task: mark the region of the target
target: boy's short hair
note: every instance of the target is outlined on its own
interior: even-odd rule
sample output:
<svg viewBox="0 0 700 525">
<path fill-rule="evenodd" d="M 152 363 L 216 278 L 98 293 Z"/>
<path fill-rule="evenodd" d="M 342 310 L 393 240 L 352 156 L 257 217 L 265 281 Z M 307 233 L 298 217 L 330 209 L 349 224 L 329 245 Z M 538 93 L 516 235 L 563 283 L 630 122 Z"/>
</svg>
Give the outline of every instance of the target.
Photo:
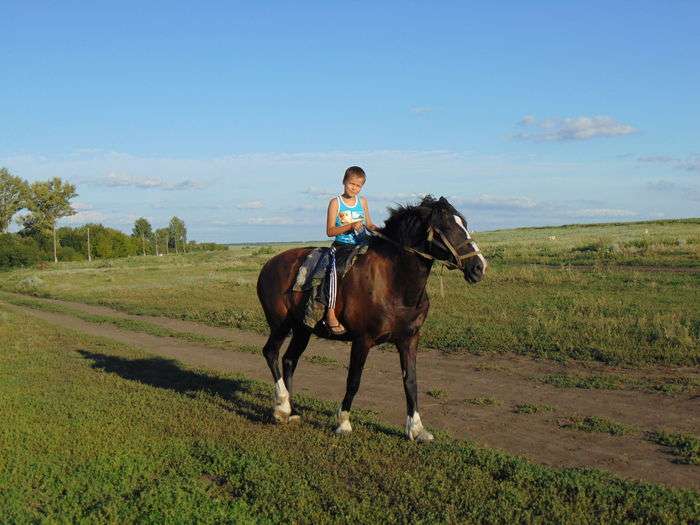
<svg viewBox="0 0 700 525">
<path fill-rule="evenodd" d="M 366 180 L 366 175 L 364 171 L 361 167 L 357 166 L 352 166 L 347 168 L 344 175 L 343 179 L 343 183 L 347 182 L 348 179 L 352 177 L 358 177 Z"/>
</svg>

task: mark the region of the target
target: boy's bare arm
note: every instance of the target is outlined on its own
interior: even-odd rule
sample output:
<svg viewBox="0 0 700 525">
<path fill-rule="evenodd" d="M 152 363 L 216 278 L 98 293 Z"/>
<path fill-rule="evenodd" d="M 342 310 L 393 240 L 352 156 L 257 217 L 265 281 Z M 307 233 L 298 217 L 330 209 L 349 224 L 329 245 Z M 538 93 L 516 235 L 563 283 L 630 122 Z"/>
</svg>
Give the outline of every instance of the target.
<svg viewBox="0 0 700 525">
<path fill-rule="evenodd" d="M 365 220 L 367 229 L 371 230 L 375 230 L 379 228 L 372 222 L 367 201 L 365 197 L 361 197 L 362 206 L 363 206 L 365 214 Z"/>
</svg>

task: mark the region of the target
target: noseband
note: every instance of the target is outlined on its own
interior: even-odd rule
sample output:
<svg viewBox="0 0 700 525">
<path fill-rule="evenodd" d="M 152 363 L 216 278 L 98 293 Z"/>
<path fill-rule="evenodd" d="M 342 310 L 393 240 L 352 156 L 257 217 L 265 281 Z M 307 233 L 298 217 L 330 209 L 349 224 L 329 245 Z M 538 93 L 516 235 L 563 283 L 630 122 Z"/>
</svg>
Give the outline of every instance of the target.
<svg viewBox="0 0 700 525">
<path fill-rule="evenodd" d="M 474 251 L 464 254 L 459 254 L 459 249 L 466 245 L 475 244 L 474 240 L 468 237 L 456 246 L 448 238 L 440 228 L 433 226 L 428 226 L 427 233 L 427 241 L 429 246 L 435 245 L 447 252 L 451 254 L 451 258 L 446 260 L 438 258 L 431 254 L 423 252 L 412 247 L 402 245 L 392 239 L 377 231 L 370 231 L 371 235 L 381 238 L 409 252 L 414 253 L 428 260 L 435 261 L 443 264 L 450 269 L 456 269 L 463 270 L 463 261 L 481 254 L 481 251 L 474 245 L 473 245 Z"/>
<path fill-rule="evenodd" d="M 428 226 L 427 240 L 429 244 L 434 244 L 448 252 L 452 255 L 452 260 L 446 260 L 438 259 L 433 256 L 431 258 L 444 264 L 451 269 L 458 269 L 462 270 L 464 266 L 464 261 L 470 258 L 479 256 L 481 252 L 475 244 L 474 240 L 469 237 L 469 236 L 455 247 L 453 244 L 440 228 L 433 226 Z M 471 245 L 474 251 L 463 254 L 459 254 L 459 249 L 466 245 Z M 435 233 L 437 233 L 439 240 L 435 239 Z"/>
</svg>

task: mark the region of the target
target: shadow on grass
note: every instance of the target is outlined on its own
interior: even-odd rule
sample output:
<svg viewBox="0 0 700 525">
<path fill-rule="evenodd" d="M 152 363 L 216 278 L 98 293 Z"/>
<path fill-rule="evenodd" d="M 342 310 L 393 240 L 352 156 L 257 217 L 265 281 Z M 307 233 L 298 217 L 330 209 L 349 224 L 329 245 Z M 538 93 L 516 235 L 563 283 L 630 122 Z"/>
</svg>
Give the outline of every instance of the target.
<svg viewBox="0 0 700 525">
<path fill-rule="evenodd" d="M 222 408 L 230 410 L 252 422 L 261 423 L 273 423 L 272 412 L 273 399 L 271 386 L 264 385 L 260 382 L 243 378 L 222 378 L 198 371 L 183 369 L 177 361 L 158 357 L 135 359 L 81 350 L 82 356 L 92 361 L 92 368 L 115 374 L 125 379 L 155 387 L 174 391 L 194 398 L 199 393 L 206 393 L 221 401 Z M 321 430 L 329 430 L 335 415 L 335 408 L 326 403 L 301 395 L 295 397 L 295 408 L 302 416 L 304 425 L 310 425 Z M 356 415 L 358 420 L 373 431 L 399 437 L 401 433 L 378 422 L 375 418 L 358 411 Z"/>
<path fill-rule="evenodd" d="M 92 361 L 93 368 L 117 375 L 125 379 L 138 382 L 155 387 L 174 391 L 192 397 L 199 393 L 207 393 L 225 401 L 224 406 L 254 422 L 271 422 L 272 397 L 261 385 L 248 379 L 221 378 L 196 371 L 184 369 L 174 360 L 158 357 L 134 359 L 80 350 L 82 356 Z"/>
</svg>

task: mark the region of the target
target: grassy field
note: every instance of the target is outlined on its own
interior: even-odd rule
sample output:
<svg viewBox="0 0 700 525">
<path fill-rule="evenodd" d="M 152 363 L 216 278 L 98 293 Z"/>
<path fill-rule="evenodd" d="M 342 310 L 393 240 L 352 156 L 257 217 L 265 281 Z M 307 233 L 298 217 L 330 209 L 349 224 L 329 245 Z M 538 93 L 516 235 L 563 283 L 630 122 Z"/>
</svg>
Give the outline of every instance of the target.
<svg viewBox="0 0 700 525">
<path fill-rule="evenodd" d="M 0 428 L 0 506 L 3 522 L 238 522 L 477 522 L 627 522 L 668 523 L 691 522 L 700 514 L 700 494 L 621 480 L 593 470 L 554 470 L 442 435 L 435 445 L 423 448 L 401 438 L 401 430 L 379 423 L 370 413 L 354 412 L 355 433 L 339 439 L 330 432 L 335 405 L 300 396 L 298 403 L 306 422 L 301 426 L 281 427 L 268 423 L 272 387 L 238 376 L 225 376 L 185 368 L 177 363 L 105 340 L 59 329 L 0 307 L 0 404 L 4 420 Z M 698 447 L 679 436 L 662 436 L 658 439 L 673 440 L 680 452 Z"/>
<path fill-rule="evenodd" d="M 524 229 L 475 234 L 492 267 L 483 282 L 469 286 L 457 273 L 445 271 L 441 288 L 438 268 L 434 271 L 429 284 L 432 309 L 423 331 L 422 345 L 450 352 L 510 352 L 555 359 L 579 359 L 634 366 L 653 364 L 699 365 L 700 359 L 700 219 L 676 221 Z M 288 248 L 289 244 L 264 246 L 237 246 L 228 251 L 163 257 L 134 257 L 127 259 L 48 265 L 40 269 L 24 269 L 0 274 L 0 289 L 111 306 L 132 313 L 153 314 L 263 332 L 267 329 L 254 289 L 260 266 L 273 254 Z"/>
</svg>

